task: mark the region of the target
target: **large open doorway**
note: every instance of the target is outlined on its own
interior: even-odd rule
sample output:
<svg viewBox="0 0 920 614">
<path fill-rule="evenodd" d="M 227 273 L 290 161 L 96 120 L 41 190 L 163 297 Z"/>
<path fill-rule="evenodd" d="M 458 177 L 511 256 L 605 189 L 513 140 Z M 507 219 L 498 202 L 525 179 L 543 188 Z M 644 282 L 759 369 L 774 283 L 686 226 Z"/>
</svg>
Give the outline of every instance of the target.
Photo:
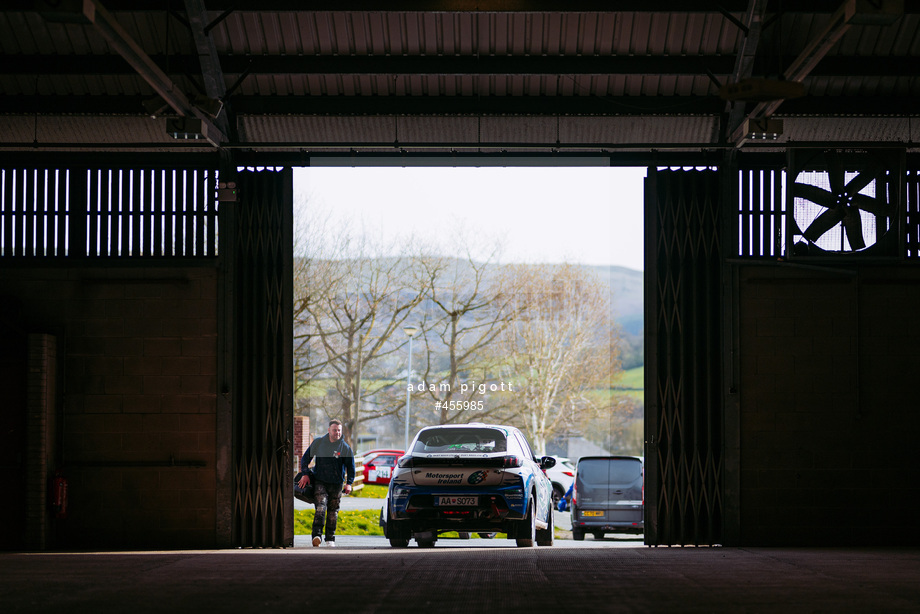
<svg viewBox="0 0 920 614">
<path fill-rule="evenodd" d="M 478 160 L 474 165 L 445 167 L 427 160 L 407 167 L 404 160 L 376 159 L 363 166 L 348 158 L 317 160 L 294 172 L 295 270 L 295 457 L 300 455 L 313 437 L 324 435 L 330 418 L 343 420 L 346 437 L 359 456 L 374 450 L 402 450 L 421 426 L 474 421 L 514 424 L 526 433 L 536 452 L 568 459 L 570 465 L 560 466 L 557 496 L 564 496 L 579 457 L 603 455 L 644 455 L 644 168 L 610 167 L 607 159 L 579 159 L 565 166 L 549 160 Z M 364 473 L 366 492 L 386 485 L 388 469 L 379 462 Z M 538 332 L 534 322 L 554 323 Z"/>
</svg>

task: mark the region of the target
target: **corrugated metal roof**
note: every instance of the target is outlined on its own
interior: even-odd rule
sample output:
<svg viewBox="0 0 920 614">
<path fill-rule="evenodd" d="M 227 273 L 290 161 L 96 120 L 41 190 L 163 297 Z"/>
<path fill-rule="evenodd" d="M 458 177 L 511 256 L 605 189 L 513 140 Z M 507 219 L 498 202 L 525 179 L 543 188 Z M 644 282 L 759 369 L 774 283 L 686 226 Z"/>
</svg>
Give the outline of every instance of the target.
<svg viewBox="0 0 920 614">
<path fill-rule="evenodd" d="M 371 142 L 392 137 L 386 128 L 395 116 L 402 118 L 407 141 L 424 141 L 438 133 L 444 141 L 470 142 L 469 131 L 476 116 L 476 139 L 514 143 L 545 142 L 548 146 L 567 130 L 570 139 L 587 143 L 713 143 L 720 133 L 719 121 L 727 106 L 718 97 L 719 85 L 729 81 L 744 34 L 737 22 L 744 15 L 694 7 L 684 11 L 418 11 L 258 10 L 254 3 L 241 2 L 242 8 L 219 20 L 217 11 L 205 16 L 215 22 L 209 32 L 222 66 L 224 87 L 231 90 L 227 105 L 238 110 L 240 138 L 261 142 Z M 0 9 L 0 112 L 8 117 L 0 142 L 19 143 L 30 130 L 13 126 L 36 113 L 47 118 L 69 116 L 45 136 L 65 142 L 94 142 L 101 124 L 83 119 L 92 129 L 80 130 L 74 117 L 134 116 L 144 121 L 143 100 L 155 97 L 154 87 L 122 60 L 92 25 L 51 22 L 35 11 Z M 780 105 L 777 116 L 868 116 L 859 131 L 845 121 L 788 122 L 786 138 L 824 140 L 902 139 L 904 132 L 880 117 L 913 114 L 912 101 L 920 96 L 920 15 L 913 5 L 894 25 L 852 25 L 805 81 L 807 97 Z M 165 72 L 174 87 L 191 99 L 205 91 L 195 41 L 182 14 L 147 8 L 114 13 L 127 35 Z M 768 13 L 755 60 L 755 75 L 778 75 L 831 21 L 827 8 L 795 7 L 780 15 Z M 141 120 L 133 139 L 152 144 L 162 137 Z M 108 133 L 129 140 L 121 122 Z"/>
<path fill-rule="evenodd" d="M 441 56 L 466 55 L 655 55 L 734 54 L 742 32 L 721 14 L 579 13 L 353 13 L 319 12 L 257 14 L 249 13 L 231 15 L 213 30 L 214 39 L 220 53 L 260 55 L 428 55 Z"/>
</svg>

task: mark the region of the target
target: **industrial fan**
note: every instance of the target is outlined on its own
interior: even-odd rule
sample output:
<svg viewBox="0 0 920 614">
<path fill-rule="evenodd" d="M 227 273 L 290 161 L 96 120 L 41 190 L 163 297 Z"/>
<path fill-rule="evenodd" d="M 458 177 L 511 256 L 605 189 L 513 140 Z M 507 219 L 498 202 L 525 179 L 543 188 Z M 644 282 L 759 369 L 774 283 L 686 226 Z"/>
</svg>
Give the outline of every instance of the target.
<svg viewBox="0 0 920 614">
<path fill-rule="evenodd" d="M 836 150 L 794 150 L 790 155 L 787 189 L 787 214 L 791 254 L 795 256 L 861 253 L 876 256 L 896 256 L 898 252 L 899 205 L 903 175 L 903 153 L 899 150 L 880 150 L 861 152 L 843 152 Z"/>
</svg>

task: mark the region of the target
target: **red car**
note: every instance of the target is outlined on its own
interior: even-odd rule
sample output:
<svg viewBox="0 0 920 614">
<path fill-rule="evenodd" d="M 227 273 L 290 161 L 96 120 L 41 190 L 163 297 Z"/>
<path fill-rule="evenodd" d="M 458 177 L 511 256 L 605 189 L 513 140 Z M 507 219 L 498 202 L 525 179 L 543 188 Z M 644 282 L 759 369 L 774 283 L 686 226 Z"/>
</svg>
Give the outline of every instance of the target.
<svg viewBox="0 0 920 614">
<path fill-rule="evenodd" d="M 388 449 L 378 449 L 367 452 L 364 457 L 364 484 L 373 484 L 388 485 L 395 466 L 398 459 L 406 453 L 402 450 Z"/>
</svg>

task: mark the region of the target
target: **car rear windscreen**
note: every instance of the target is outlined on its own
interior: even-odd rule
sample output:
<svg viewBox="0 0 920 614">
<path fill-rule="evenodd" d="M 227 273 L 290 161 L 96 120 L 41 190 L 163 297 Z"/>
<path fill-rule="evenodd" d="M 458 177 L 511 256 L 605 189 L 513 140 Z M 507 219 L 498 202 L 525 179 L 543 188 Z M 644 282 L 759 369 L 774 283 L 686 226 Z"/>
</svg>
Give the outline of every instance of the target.
<svg viewBox="0 0 920 614">
<path fill-rule="evenodd" d="M 474 452 L 486 453 L 491 452 L 507 452 L 507 443 L 505 435 L 500 430 L 483 428 L 434 428 L 422 432 L 413 449 L 414 453 Z"/>
</svg>

